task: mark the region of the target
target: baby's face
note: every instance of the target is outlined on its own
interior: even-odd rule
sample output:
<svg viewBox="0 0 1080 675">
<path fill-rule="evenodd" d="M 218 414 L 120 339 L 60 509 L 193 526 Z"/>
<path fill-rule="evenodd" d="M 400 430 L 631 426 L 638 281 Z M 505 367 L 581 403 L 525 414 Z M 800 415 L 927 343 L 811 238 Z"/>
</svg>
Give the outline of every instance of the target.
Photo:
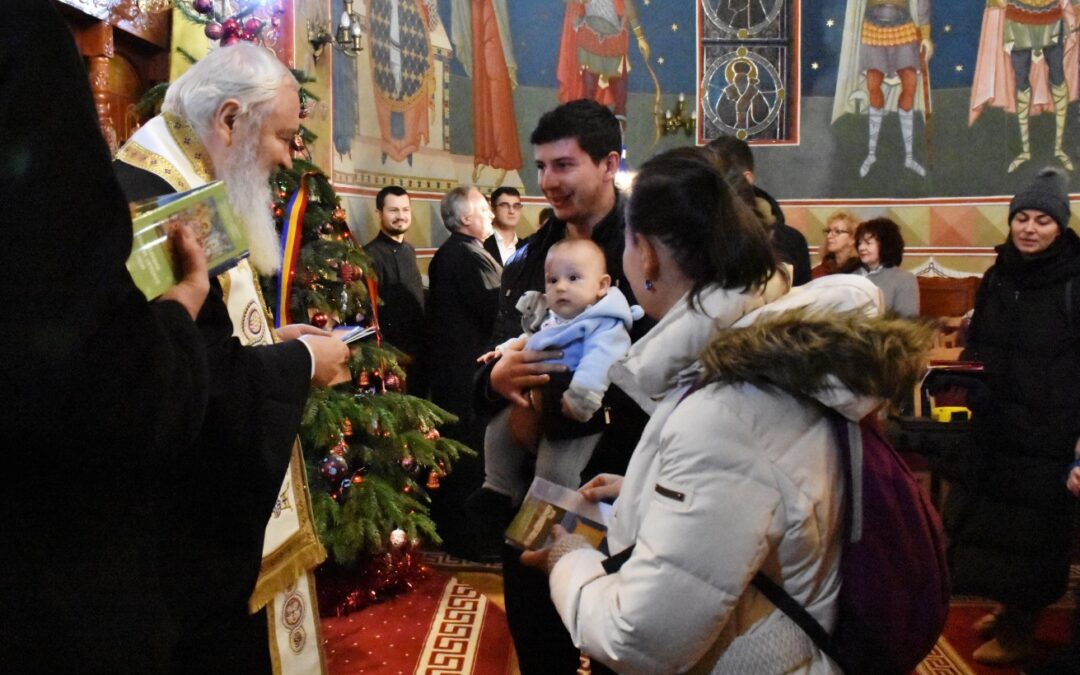
<svg viewBox="0 0 1080 675">
<path fill-rule="evenodd" d="M 572 319 L 606 295 L 611 280 L 604 271 L 604 261 L 602 255 L 594 255 L 589 250 L 576 247 L 556 249 L 545 262 L 545 297 L 548 307 L 562 319 Z"/>
</svg>

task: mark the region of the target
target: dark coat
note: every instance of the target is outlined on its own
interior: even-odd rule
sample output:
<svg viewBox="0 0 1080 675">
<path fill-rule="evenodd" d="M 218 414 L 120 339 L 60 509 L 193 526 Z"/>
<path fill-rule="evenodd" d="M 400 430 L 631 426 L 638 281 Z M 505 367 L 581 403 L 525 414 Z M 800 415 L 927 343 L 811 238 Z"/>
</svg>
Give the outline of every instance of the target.
<svg viewBox="0 0 1080 675">
<path fill-rule="evenodd" d="M 175 633 L 163 595 L 156 557 L 160 533 L 156 496 L 169 485 L 169 473 L 201 426 L 206 393 L 205 355 L 194 323 L 179 303 L 164 301 L 148 303 L 124 268 L 133 237 L 127 205 L 114 177 L 89 88 L 87 72 L 67 26 L 48 0 L 13 0 L 7 4 L 11 34 L 0 40 L 0 97 L 0 132 L 6 149 L 0 159 L 1 228 L 6 238 L 0 256 L 5 277 L 0 296 L 9 313 L 0 350 L 0 385 L 5 401 L 0 417 L 0 441 L 5 449 L 4 543 L 0 548 L 0 662 L 6 672 L 166 673 Z M 46 84 L 51 105 L 41 105 Z"/>
<path fill-rule="evenodd" d="M 546 574 L 520 564 L 520 551 L 504 546 L 503 565 L 507 617 L 518 654 L 522 673 L 572 673 L 576 670 L 579 651 L 574 646 L 550 600 Z M 520 314 L 514 306 L 525 290 L 544 290 L 544 261 L 551 246 L 565 238 L 567 230 L 565 223 L 552 218 L 539 230 L 529 237 L 504 269 L 499 300 L 499 311 L 490 345 L 495 345 L 522 333 Z M 624 473 L 633 450 L 649 417 L 624 393 L 614 385 L 609 388 L 602 403 L 604 432 L 583 475 L 590 477 L 601 472 Z M 593 228 L 592 239 L 603 249 L 612 283 L 621 290 L 632 305 L 636 302 L 622 267 L 625 224 L 623 214 L 623 201 L 620 196 L 611 212 Z M 474 404 L 480 409 L 493 412 L 507 403 L 492 392 L 489 386 L 492 363 L 478 369 Z M 656 323 L 644 317 L 635 323 L 631 331 L 632 340 L 639 338 Z"/>
<path fill-rule="evenodd" d="M 212 278 L 210 293 L 196 321 L 205 346 L 210 377 L 210 395 L 205 422 L 189 458 L 173 469 L 174 488 L 159 495 L 167 510 L 166 530 L 170 536 L 164 564 L 169 576 L 167 587 L 186 639 L 192 631 L 209 636 L 220 622 L 218 633 L 227 634 L 226 623 L 235 627 L 247 616 L 247 600 L 255 585 L 261 562 L 265 526 L 271 515 L 289 460 L 310 386 L 311 358 L 307 348 L 298 341 L 259 346 L 242 346 L 234 333 L 218 280 Z M 156 176 L 116 160 L 114 166 L 130 201 L 154 197 Z M 245 633 L 254 642 L 259 638 Z"/>
<path fill-rule="evenodd" d="M 483 241 L 483 246 L 497 263 L 503 266 L 509 261 L 503 259 L 502 261 L 497 240 L 497 234 L 493 234 Z M 521 248 L 524 244 L 525 239 L 519 238 L 516 243 L 515 250 Z"/>
<path fill-rule="evenodd" d="M 477 239 L 463 234 L 453 233 L 436 251 L 429 266 L 429 298 L 426 316 L 427 360 L 432 366 L 430 370 L 430 397 L 433 402 L 459 416 L 464 424 L 471 416 L 471 390 L 478 357 L 489 350 L 489 342 L 498 307 L 502 267 L 483 247 Z"/>
<path fill-rule="evenodd" d="M 1068 229 L 1048 250 L 1032 259 L 1024 259 L 1010 242 L 998 247 L 997 263 L 986 273 L 978 291 L 965 357 L 984 362 L 988 393 L 974 402 L 977 462 L 972 479 L 957 492 L 948 514 L 950 530 L 954 533 L 951 552 L 957 590 L 984 595 L 1004 603 L 1035 609 L 1051 604 L 1066 590 L 1075 501 L 1063 484 L 1080 430 L 1080 238 Z"/>
</svg>

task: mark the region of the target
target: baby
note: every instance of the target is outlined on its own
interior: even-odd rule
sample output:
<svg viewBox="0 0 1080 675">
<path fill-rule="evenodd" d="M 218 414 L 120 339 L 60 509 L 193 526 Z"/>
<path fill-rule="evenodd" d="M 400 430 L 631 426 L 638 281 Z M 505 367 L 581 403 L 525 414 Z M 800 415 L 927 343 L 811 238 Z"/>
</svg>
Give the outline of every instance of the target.
<svg viewBox="0 0 1080 675">
<path fill-rule="evenodd" d="M 544 388 L 541 403 L 533 390 L 533 408 L 542 409 L 543 423 L 536 448 L 536 475 L 571 488 L 579 487 L 581 473 L 594 450 L 602 424 L 586 424 L 596 416 L 609 383 L 608 370 L 630 347 L 629 327 L 643 314 L 640 306 L 631 308 L 620 290 L 611 286 L 611 277 L 607 274 L 604 253 L 595 242 L 585 239 L 566 239 L 551 246 L 545 261 L 545 294 L 529 291 L 518 302 L 527 350 L 561 350 L 564 356 L 557 361 L 570 368 L 569 384 L 554 376 L 552 385 Z M 517 441 L 511 427 L 512 411 L 508 410 L 494 418 L 489 425 L 485 442 L 485 488 L 509 496 L 515 503 L 523 496 L 525 489 L 521 468 L 528 448 Z M 520 339 L 516 337 L 480 358 L 485 361 L 497 358 L 510 342 Z"/>
</svg>

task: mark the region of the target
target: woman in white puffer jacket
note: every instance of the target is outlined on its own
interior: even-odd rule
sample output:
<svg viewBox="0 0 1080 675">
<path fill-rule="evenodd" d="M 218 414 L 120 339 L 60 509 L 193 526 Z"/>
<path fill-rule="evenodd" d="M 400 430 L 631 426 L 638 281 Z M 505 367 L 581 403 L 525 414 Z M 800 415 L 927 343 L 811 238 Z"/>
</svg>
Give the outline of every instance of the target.
<svg viewBox="0 0 1080 675">
<path fill-rule="evenodd" d="M 778 582 L 829 631 L 835 625 L 842 523 L 842 464 L 832 427 L 821 402 L 836 408 L 850 420 L 858 420 L 903 382 L 884 383 L 866 374 L 867 366 L 897 355 L 881 352 L 887 336 L 851 315 L 781 315 L 770 310 L 806 303 L 880 312 L 880 292 L 863 278 L 824 279 L 758 311 L 772 316 L 747 329 L 714 332 L 760 298 L 722 287 L 726 274 L 715 265 L 713 284 L 686 272 L 708 268 L 710 244 L 741 252 L 728 260 L 737 266 L 745 262 L 746 233 L 721 220 L 734 214 L 715 205 L 728 199 L 723 185 L 707 196 L 700 183 L 709 172 L 684 151 L 671 151 L 646 162 L 635 180 L 628 206 L 624 269 L 645 312 L 660 321 L 611 372 L 612 380 L 653 413 L 634 453 L 624 479 L 602 475 L 582 489 L 590 496 L 618 495 L 608 533 L 609 559 L 573 535 L 559 537 L 551 550 L 525 554 L 524 560 L 549 568 L 552 600 L 580 649 L 621 673 L 730 672 L 762 673 L 836 673 L 840 671 L 797 626 L 749 584 L 759 569 Z M 705 369 L 699 356 L 706 347 L 712 383 L 680 400 Z M 712 231 L 716 239 L 695 245 L 684 237 L 686 229 Z M 840 383 L 874 381 L 855 395 Z M 860 369 L 848 379 L 843 368 Z"/>
</svg>

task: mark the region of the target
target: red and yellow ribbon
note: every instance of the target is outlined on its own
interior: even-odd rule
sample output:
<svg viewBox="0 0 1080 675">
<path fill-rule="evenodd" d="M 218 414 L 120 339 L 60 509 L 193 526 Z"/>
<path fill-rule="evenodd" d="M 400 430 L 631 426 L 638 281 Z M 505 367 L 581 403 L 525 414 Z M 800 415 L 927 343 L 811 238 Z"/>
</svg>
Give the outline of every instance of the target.
<svg viewBox="0 0 1080 675">
<path fill-rule="evenodd" d="M 307 179 L 313 172 L 301 174 L 298 188 L 285 209 L 285 216 L 283 220 L 281 245 L 282 251 L 282 263 L 279 275 L 278 294 L 275 315 L 275 328 L 291 323 L 289 308 L 291 289 L 295 274 L 295 269 L 299 256 L 302 242 L 303 222 L 309 199 Z"/>
</svg>

